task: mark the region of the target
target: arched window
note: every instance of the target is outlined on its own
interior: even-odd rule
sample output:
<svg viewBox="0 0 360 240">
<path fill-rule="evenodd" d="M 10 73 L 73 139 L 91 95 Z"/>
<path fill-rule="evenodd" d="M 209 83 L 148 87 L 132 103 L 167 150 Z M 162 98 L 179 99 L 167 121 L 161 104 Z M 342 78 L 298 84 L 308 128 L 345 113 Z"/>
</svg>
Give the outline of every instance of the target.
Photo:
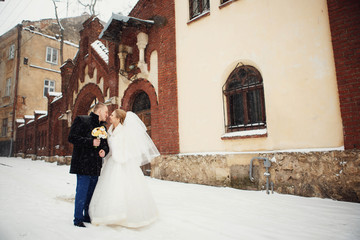
<svg viewBox="0 0 360 240">
<path fill-rule="evenodd" d="M 134 101 L 132 107 L 132 112 L 136 113 L 141 120 L 143 121 L 147 128 L 147 132 L 151 138 L 151 103 L 149 97 L 146 92 L 142 91 L 141 91 L 135 95 Z"/>
<path fill-rule="evenodd" d="M 142 90 L 141 92 L 137 94 L 134 100 L 134 102 L 132 107 L 132 111 L 136 113 L 146 110 L 150 109 L 151 107 L 149 96 L 144 92 Z"/>
<path fill-rule="evenodd" d="M 151 137 L 151 104 L 150 99 L 147 93 L 143 91 L 139 91 L 135 96 L 134 101 L 132 107 L 132 112 L 136 113 L 140 119 L 144 122 L 145 126 L 146 126 L 148 135 Z M 151 170 L 151 163 L 141 166 L 144 175 L 150 176 Z"/>
<path fill-rule="evenodd" d="M 235 68 L 229 76 L 223 88 L 223 92 L 226 100 L 226 106 L 227 120 L 225 124 L 227 132 L 241 131 L 266 128 L 266 122 L 264 98 L 263 81 L 260 72 L 255 67 L 247 65 L 242 65 Z"/>
<path fill-rule="evenodd" d="M 210 4 L 209 0 L 191 0 L 189 1 L 190 13 L 190 19 L 192 19 L 204 13 L 209 11 L 210 9 Z"/>
</svg>

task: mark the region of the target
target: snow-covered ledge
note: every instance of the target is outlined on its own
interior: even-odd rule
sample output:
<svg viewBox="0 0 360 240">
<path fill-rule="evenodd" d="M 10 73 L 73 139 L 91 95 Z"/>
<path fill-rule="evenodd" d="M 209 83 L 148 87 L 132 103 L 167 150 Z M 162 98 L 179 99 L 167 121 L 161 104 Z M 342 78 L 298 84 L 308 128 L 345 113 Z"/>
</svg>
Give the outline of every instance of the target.
<svg viewBox="0 0 360 240">
<path fill-rule="evenodd" d="M 224 139 L 240 138 L 247 137 L 253 137 L 266 136 L 267 134 L 267 129 L 255 129 L 257 130 L 253 130 L 241 131 L 225 133 L 221 138 Z"/>
<path fill-rule="evenodd" d="M 43 115 L 47 115 L 47 111 L 41 110 L 36 110 L 35 109 L 34 114 Z"/>
<path fill-rule="evenodd" d="M 35 119 L 35 116 L 33 115 L 24 115 L 24 119 L 26 120 L 27 119 Z"/>
<path fill-rule="evenodd" d="M 21 124 L 25 123 L 25 120 L 23 119 L 16 119 L 15 122 Z"/>
</svg>

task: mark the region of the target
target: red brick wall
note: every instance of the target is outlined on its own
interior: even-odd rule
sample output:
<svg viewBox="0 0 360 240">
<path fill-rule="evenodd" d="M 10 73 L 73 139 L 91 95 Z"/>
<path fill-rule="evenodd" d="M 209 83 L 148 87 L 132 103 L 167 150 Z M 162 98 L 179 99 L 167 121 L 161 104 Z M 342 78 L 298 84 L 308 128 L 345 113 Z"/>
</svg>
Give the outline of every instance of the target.
<svg viewBox="0 0 360 240">
<path fill-rule="evenodd" d="M 140 0 L 136 7 L 132 10 L 131 16 L 143 19 L 151 19 L 161 16 L 161 19 L 166 19 L 165 24 L 156 25 L 149 29 L 136 29 L 127 31 L 126 44 L 132 46 L 134 50 L 131 60 L 138 61 L 138 55 L 136 43 L 136 34 L 141 31 L 148 33 L 149 41 L 145 53 L 145 61 L 150 65 L 150 56 L 152 51 L 156 50 L 158 54 L 158 96 L 150 83 L 145 79 L 140 79 L 132 84 L 126 95 L 129 99 L 123 99 L 123 104 L 131 104 L 131 93 L 135 94 L 137 90 L 144 90 L 149 96 L 152 103 L 152 135 L 157 146 L 162 154 L 173 154 L 179 152 L 178 116 L 175 39 L 175 9 L 173 0 Z M 81 37 L 79 53 L 74 62 L 67 62 L 62 68 L 62 89 L 63 97 L 54 103 L 49 98 L 47 124 L 47 137 L 43 143 L 37 142 L 37 146 L 46 144 L 47 149 L 40 152 L 48 156 L 56 155 L 71 155 L 71 146 L 67 141 L 68 129 L 66 121 L 59 121 L 58 117 L 70 108 L 73 120 L 79 114 L 85 114 L 95 96 L 101 101 L 105 100 L 97 86 L 90 84 L 78 91 L 79 81 L 84 82 L 85 69 L 87 66 L 90 78 L 97 69 L 97 84 L 103 77 L 105 93 L 110 89 L 108 97 L 117 96 L 118 90 L 118 77 L 119 61 L 117 57 L 118 47 L 116 43 L 107 42 L 109 49 L 109 65 L 105 64 L 91 49 L 90 44 L 98 38 L 99 34 L 103 28 L 97 19 L 90 19 L 83 24 L 84 28 L 80 33 Z M 33 153 L 28 148 L 32 143 L 33 126 L 27 125 L 24 130 L 20 130 L 17 138 L 23 142 L 18 144 L 18 152 Z M 74 90 L 78 90 L 75 102 L 72 94 Z M 118 106 L 111 106 L 112 109 Z"/>
<path fill-rule="evenodd" d="M 155 24 L 147 33 L 149 37 L 149 41 L 145 53 L 145 60 L 149 65 L 151 52 L 156 50 L 158 54 L 158 104 L 156 112 L 152 112 L 152 136 L 155 138 L 154 141 L 162 154 L 174 154 L 179 153 L 178 111 L 177 90 L 176 58 L 175 33 L 175 9 L 174 0 L 140 0 L 129 15 L 135 17 L 146 20 L 160 18 L 166 21 L 161 21 L 161 24 Z M 135 51 L 133 55 L 134 57 L 139 54 Z M 137 50 L 137 46 L 132 49 Z"/>
<path fill-rule="evenodd" d="M 360 0 L 328 0 L 328 7 L 332 39 L 335 61 L 339 93 L 344 135 L 344 144 L 346 149 L 360 149 Z"/>
</svg>

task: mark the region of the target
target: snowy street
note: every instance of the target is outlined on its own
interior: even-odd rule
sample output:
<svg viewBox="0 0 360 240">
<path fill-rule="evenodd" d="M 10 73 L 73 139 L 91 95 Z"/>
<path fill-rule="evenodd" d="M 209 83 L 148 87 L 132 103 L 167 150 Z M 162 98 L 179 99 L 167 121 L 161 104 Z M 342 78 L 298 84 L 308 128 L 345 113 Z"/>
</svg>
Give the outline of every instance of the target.
<svg viewBox="0 0 360 240">
<path fill-rule="evenodd" d="M 360 239 L 360 204 L 315 198 L 307 198 L 275 193 L 268 195 L 264 192 L 242 190 L 165 181 L 146 177 L 159 209 L 159 219 L 148 227 L 137 229 L 129 229 L 121 227 L 97 226 L 86 224 L 87 228 L 79 228 L 72 225 L 76 176 L 69 173 L 69 166 L 58 166 L 54 163 L 49 163 L 42 161 L 33 161 L 29 159 L 0 157 L 0 240 L 22 239 L 41 240 L 99 239 L 108 240 L 122 239 L 129 240 L 137 239 L 162 240 L 199 240 L 204 239 L 213 240 L 254 239 L 285 239 L 289 240 L 300 239 Z"/>
</svg>

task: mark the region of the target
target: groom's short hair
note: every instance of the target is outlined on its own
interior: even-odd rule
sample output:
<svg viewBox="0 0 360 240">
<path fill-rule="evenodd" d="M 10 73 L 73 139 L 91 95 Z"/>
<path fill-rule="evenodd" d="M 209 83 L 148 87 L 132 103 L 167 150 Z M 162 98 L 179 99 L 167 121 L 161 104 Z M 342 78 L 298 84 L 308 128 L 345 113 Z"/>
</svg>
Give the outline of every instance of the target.
<svg viewBox="0 0 360 240">
<path fill-rule="evenodd" d="M 105 107 L 107 106 L 103 103 L 100 102 L 98 103 L 94 106 L 94 110 L 92 111 L 96 112 L 101 108 Z"/>
</svg>

